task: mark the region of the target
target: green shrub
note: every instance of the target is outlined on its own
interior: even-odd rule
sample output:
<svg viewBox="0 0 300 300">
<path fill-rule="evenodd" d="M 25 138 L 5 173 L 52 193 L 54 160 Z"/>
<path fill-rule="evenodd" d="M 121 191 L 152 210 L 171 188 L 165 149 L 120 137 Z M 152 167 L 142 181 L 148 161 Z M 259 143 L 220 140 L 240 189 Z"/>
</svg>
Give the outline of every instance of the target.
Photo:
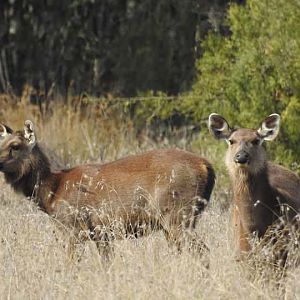
<svg viewBox="0 0 300 300">
<path fill-rule="evenodd" d="M 217 33 L 211 32 L 203 44 L 204 54 L 197 62 L 198 77 L 192 92 L 193 97 L 187 98 L 182 107 L 183 111 L 191 111 L 196 121 L 206 117 L 212 112 L 217 112 L 224 115 L 233 124 L 243 126 L 257 127 L 264 117 L 274 112 L 280 113 L 282 117 L 282 128 L 279 140 L 271 146 L 271 151 L 277 159 L 285 164 L 296 162 L 300 152 L 299 133 L 300 126 L 300 6 L 298 1 L 272 0 L 249 0 L 245 6 L 233 5 L 229 8 L 227 21 L 232 33 L 230 37 L 222 37 Z"/>
</svg>

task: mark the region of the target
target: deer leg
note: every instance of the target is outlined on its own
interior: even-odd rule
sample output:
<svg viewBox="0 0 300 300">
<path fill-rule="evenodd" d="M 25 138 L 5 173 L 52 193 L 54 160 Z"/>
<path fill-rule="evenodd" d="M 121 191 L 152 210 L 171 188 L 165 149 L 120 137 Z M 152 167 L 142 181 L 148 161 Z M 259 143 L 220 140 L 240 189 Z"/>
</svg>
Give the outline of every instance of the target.
<svg viewBox="0 0 300 300">
<path fill-rule="evenodd" d="M 109 234 L 105 232 L 103 233 L 101 233 L 98 238 L 94 240 L 96 244 L 99 254 L 103 260 L 105 262 L 109 262 L 112 258 L 114 255 L 114 248 L 113 241 Z"/>
<path fill-rule="evenodd" d="M 164 233 L 169 245 L 175 245 L 178 251 L 181 252 L 183 247 L 187 247 L 189 251 L 196 253 L 202 254 L 204 252 L 209 251 L 209 249 L 203 241 L 202 241 L 194 230 L 195 225 L 195 221 L 196 216 L 193 214 L 189 214 L 193 217 L 188 218 L 186 212 L 179 217 L 178 216 L 173 218 L 170 215 L 166 222 L 165 218 L 163 228 Z"/>
<path fill-rule="evenodd" d="M 242 223 L 240 219 L 238 208 L 234 208 L 233 216 L 233 220 L 235 231 L 235 235 L 237 239 L 237 243 L 239 250 L 239 258 L 242 258 L 242 260 L 251 249 L 251 247 L 249 241 L 249 232 L 244 228 Z"/>
<path fill-rule="evenodd" d="M 71 235 L 70 236 L 68 240 L 67 251 L 68 262 L 69 261 L 70 263 L 79 262 L 80 262 L 81 258 L 83 254 L 83 251 L 79 254 L 77 251 L 79 241 L 78 240 L 74 234 L 73 234 Z"/>
<path fill-rule="evenodd" d="M 175 227 L 168 228 L 164 228 L 163 231 L 169 246 L 170 247 L 171 247 L 175 246 L 178 251 L 180 252 L 182 249 L 182 236 L 181 230 L 177 228 L 174 226 Z"/>
</svg>

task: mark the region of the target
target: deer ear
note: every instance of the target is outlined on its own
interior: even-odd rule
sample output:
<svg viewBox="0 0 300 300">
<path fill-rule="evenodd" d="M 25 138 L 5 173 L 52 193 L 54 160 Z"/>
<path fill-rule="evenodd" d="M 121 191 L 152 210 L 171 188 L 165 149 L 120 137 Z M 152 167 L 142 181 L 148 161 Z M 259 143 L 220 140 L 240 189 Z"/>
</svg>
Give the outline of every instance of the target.
<svg viewBox="0 0 300 300">
<path fill-rule="evenodd" d="M 227 121 L 221 116 L 215 113 L 211 113 L 208 120 L 208 127 L 213 136 L 218 139 L 228 139 L 232 131 Z"/>
<path fill-rule="evenodd" d="M 279 132 L 280 124 L 280 116 L 277 114 L 272 114 L 266 118 L 262 123 L 260 128 L 257 131 L 258 134 L 265 140 L 270 141 L 274 140 L 277 136 Z"/>
<path fill-rule="evenodd" d="M 7 136 L 13 133 L 13 130 L 7 126 L 1 123 L 0 124 L 0 139 L 6 138 L 4 137 Z"/>
<path fill-rule="evenodd" d="M 36 142 L 36 138 L 34 130 L 34 126 L 31 120 L 26 120 L 24 126 L 24 136 L 28 143 L 32 148 L 35 146 Z"/>
</svg>

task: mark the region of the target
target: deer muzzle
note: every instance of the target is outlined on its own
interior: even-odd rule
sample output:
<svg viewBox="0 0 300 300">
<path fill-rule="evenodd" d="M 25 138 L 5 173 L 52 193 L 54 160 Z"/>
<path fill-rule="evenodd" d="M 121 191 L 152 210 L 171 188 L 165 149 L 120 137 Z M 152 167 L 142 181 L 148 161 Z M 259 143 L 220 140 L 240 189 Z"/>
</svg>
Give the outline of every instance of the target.
<svg viewBox="0 0 300 300">
<path fill-rule="evenodd" d="M 242 165 L 249 164 L 250 157 L 248 153 L 246 151 L 242 150 L 237 152 L 234 158 L 235 163 Z"/>
</svg>

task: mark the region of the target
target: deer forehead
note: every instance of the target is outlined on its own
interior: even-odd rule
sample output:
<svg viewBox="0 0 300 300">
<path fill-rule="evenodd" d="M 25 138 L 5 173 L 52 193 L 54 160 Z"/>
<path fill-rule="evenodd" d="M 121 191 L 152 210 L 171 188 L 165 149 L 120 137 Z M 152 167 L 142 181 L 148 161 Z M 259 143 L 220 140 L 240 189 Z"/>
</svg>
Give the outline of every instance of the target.
<svg viewBox="0 0 300 300">
<path fill-rule="evenodd" d="M 20 144 L 24 143 L 25 140 L 23 136 L 18 134 L 10 134 L 4 138 L 0 144 L 0 149 L 4 150 L 6 148 L 13 144 Z"/>
<path fill-rule="evenodd" d="M 233 139 L 239 142 L 239 141 L 244 142 L 250 142 L 258 138 L 260 138 L 259 137 L 256 130 L 250 129 L 243 128 L 233 131 L 233 132 L 230 137 L 230 139 Z"/>
</svg>

